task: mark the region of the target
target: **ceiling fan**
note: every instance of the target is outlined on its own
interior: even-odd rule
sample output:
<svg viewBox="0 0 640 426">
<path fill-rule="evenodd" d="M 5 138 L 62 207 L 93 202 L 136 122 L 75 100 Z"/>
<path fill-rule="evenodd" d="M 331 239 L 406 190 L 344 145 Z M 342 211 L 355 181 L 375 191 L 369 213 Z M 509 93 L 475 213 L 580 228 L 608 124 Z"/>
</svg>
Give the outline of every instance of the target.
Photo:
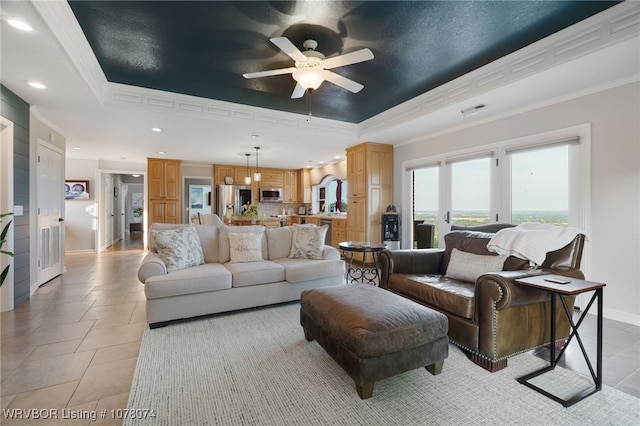
<svg viewBox="0 0 640 426">
<path fill-rule="evenodd" d="M 329 58 L 325 58 L 323 54 L 315 50 L 318 44 L 315 40 L 306 40 L 303 44 L 305 51 L 301 52 L 287 37 L 276 37 L 269 40 L 295 61 L 295 67 L 242 74 L 247 79 L 279 75 L 291 73 L 297 83 L 291 96 L 292 99 L 301 98 L 307 90 L 315 90 L 326 80 L 350 91 L 356 93 L 362 89 L 364 85 L 328 70 L 334 68 L 371 60 L 375 55 L 367 48 L 350 53 Z"/>
</svg>

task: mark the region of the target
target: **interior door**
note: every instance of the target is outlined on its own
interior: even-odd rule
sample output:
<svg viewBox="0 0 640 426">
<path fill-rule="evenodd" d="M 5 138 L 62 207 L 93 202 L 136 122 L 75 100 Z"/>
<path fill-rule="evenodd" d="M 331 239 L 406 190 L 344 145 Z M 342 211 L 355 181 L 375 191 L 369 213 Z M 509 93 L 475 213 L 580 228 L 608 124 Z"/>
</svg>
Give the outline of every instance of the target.
<svg viewBox="0 0 640 426">
<path fill-rule="evenodd" d="M 42 285 L 63 272 L 63 258 L 64 254 L 62 248 L 63 241 L 62 230 L 62 224 L 64 220 L 63 207 L 64 191 L 63 160 L 63 153 L 52 146 L 39 141 L 37 150 L 38 154 L 37 218 L 38 230 L 37 242 L 38 250 L 38 285 Z"/>
</svg>

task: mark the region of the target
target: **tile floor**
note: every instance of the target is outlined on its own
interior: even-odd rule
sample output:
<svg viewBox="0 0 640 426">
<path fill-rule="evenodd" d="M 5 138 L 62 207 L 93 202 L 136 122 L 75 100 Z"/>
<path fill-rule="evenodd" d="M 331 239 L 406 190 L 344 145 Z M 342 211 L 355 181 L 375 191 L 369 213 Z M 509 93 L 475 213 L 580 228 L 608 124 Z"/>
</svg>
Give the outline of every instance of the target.
<svg viewBox="0 0 640 426">
<path fill-rule="evenodd" d="M 143 286 L 137 281 L 136 270 L 144 254 L 141 240 L 127 240 L 100 254 L 68 254 L 65 261 L 68 272 L 41 287 L 32 298 L 15 309 L 1 315 L 1 409 L 26 416 L 26 412 L 12 409 L 57 409 L 58 420 L 8 420 L 3 412 L 0 424 L 74 424 L 83 425 L 94 424 L 90 418 L 70 419 L 61 416 L 89 416 L 94 412 L 99 414 L 105 410 L 106 418 L 97 420 L 102 424 L 121 424 L 120 420 L 111 416 L 112 410 L 126 408 L 142 336 L 146 329 Z M 604 344 L 604 383 L 640 398 L 640 327 L 605 319 Z M 589 351 L 595 351 L 595 317 L 590 316 L 581 327 L 583 339 Z M 564 364 L 578 371 L 588 372 L 578 348 L 573 343 L 567 354 Z M 48 412 L 39 412 L 39 416 L 46 416 Z"/>
</svg>

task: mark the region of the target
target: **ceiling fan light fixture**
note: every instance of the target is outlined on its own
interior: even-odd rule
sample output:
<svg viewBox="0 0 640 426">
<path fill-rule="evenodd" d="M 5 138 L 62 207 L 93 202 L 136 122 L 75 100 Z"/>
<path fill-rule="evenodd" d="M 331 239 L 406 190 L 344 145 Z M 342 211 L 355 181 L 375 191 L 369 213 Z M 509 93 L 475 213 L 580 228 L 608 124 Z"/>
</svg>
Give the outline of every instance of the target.
<svg viewBox="0 0 640 426">
<path fill-rule="evenodd" d="M 324 80 L 324 77 L 321 69 L 317 68 L 299 68 L 292 72 L 293 78 L 304 88 L 307 90 L 315 90 L 321 85 Z"/>
</svg>

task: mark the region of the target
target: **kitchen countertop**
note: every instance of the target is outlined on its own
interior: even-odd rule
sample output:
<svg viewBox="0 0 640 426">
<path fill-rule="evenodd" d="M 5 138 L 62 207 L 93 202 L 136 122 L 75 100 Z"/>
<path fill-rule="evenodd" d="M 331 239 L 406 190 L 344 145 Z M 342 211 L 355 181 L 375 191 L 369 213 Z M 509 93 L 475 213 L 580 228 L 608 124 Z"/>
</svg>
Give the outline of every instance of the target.
<svg viewBox="0 0 640 426">
<path fill-rule="evenodd" d="M 347 220 L 347 214 L 345 213 L 338 214 L 324 213 L 316 213 L 318 214 L 306 215 L 299 215 L 297 214 L 293 215 L 289 215 L 289 216 L 305 218 L 310 218 L 310 217 L 322 219 L 343 220 Z"/>
</svg>

